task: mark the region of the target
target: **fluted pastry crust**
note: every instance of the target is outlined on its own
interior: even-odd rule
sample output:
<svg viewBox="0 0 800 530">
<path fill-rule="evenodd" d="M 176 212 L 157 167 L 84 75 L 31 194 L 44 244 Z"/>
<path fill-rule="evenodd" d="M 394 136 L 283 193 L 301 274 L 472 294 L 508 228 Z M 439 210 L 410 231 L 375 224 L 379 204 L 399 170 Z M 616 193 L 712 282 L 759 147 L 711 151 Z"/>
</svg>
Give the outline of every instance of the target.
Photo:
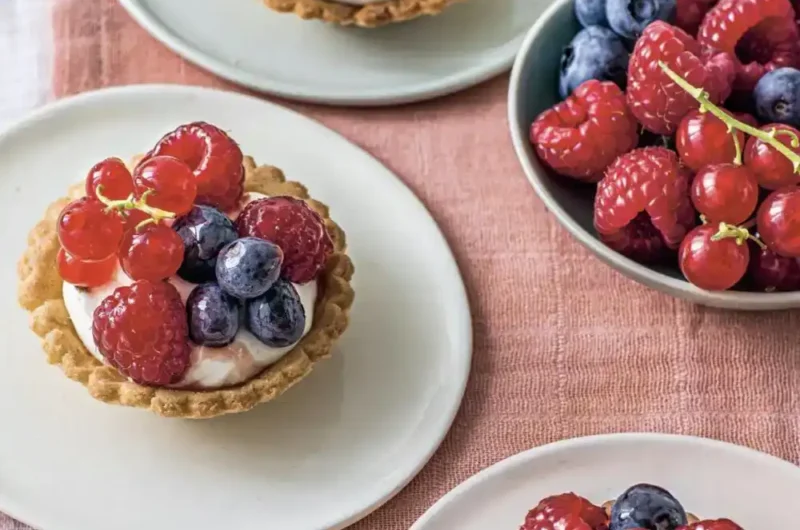
<svg viewBox="0 0 800 530">
<path fill-rule="evenodd" d="M 293 13 L 304 19 L 317 19 L 342 25 L 354 25 L 362 27 L 376 27 L 392 23 L 404 22 L 425 15 L 436 15 L 451 5 L 464 0 L 388 0 L 360 6 L 349 5 L 331 0 L 263 0 L 267 6 L 277 11 L 287 13 Z"/>
<path fill-rule="evenodd" d="M 268 195 L 287 195 L 304 199 L 312 209 L 321 215 L 334 244 L 334 251 L 318 279 L 320 287 L 312 328 L 291 351 L 256 377 L 238 386 L 222 389 L 198 391 L 147 387 L 131 382 L 111 366 L 102 364 L 86 349 L 75 331 L 64 304 L 61 279 L 56 268 L 56 257 L 59 247 L 56 229 L 56 221 L 65 204 L 83 195 L 83 186 L 73 186 L 68 196 L 49 205 L 44 217 L 29 234 L 28 246 L 18 265 L 19 288 L 18 295 L 20 305 L 31 313 L 31 327 L 40 338 L 49 363 L 59 365 L 68 377 L 83 384 L 94 398 L 107 403 L 148 409 L 162 416 L 199 419 L 246 411 L 280 395 L 309 374 L 316 363 L 330 355 L 332 346 L 348 325 L 348 314 L 355 295 L 349 283 L 355 270 L 346 252 L 345 234 L 330 218 L 327 206 L 310 198 L 305 187 L 299 183 L 286 180 L 282 171 L 272 166 L 257 166 L 251 157 L 245 157 L 245 191 Z"/>
</svg>

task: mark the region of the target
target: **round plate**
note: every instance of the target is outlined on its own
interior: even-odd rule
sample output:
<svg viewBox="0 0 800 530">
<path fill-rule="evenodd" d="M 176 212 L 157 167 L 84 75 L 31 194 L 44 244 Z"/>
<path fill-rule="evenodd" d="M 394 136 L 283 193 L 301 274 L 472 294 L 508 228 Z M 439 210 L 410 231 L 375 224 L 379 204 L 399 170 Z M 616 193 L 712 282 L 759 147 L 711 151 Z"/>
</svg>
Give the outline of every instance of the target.
<svg viewBox="0 0 800 530">
<path fill-rule="evenodd" d="M 465 289 L 446 241 L 423 206 L 397 178 L 373 158 L 328 129 L 291 111 L 244 96 L 196 88 L 143 86 L 89 93 L 44 109 L 0 137 L 0 228 L 5 256 L 0 265 L 6 295 L 0 303 L 5 349 L 0 359 L 0 510 L 46 530 L 107 530 L 112 519 L 116 530 L 173 530 L 178 527 L 199 530 L 279 528 L 283 530 L 340 529 L 369 513 L 395 494 L 422 468 L 443 439 L 459 406 L 467 380 L 471 356 L 471 321 Z M 347 233 L 349 252 L 355 264 L 356 299 L 351 324 L 330 360 L 321 363 L 310 377 L 283 396 L 248 413 L 204 421 L 169 420 L 143 411 L 103 404 L 92 399 L 84 388 L 47 364 L 38 340 L 27 328 L 28 315 L 15 305 L 16 261 L 23 251 L 27 234 L 52 200 L 57 198 L 95 162 L 109 156 L 129 157 L 147 150 L 163 133 L 191 120 L 206 120 L 227 130 L 256 161 L 280 166 L 289 178 L 305 183 L 313 196 L 330 205 L 332 216 Z"/>
<path fill-rule="evenodd" d="M 794 528 L 797 520 L 791 510 L 765 510 L 763 506 L 791 506 L 796 504 L 796 492 L 800 491 L 800 468 L 771 456 L 738 446 L 700 438 L 652 434 L 618 434 L 566 440 L 524 452 L 496 464 L 467 480 L 445 496 L 414 525 L 410 530 L 475 530 L 519 528 L 528 512 L 544 497 L 572 491 L 598 504 L 614 499 L 630 486 L 642 482 L 657 484 L 671 491 L 687 510 L 703 518 L 713 519 L 727 517 L 749 529 Z"/>
<path fill-rule="evenodd" d="M 258 90 L 288 98 L 328 104 L 355 105 L 395 104 L 427 99 L 461 90 L 497 75 L 509 68 L 527 30 L 551 0 L 468 0 L 465 4 L 453 6 L 440 15 L 375 29 L 343 27 L 299 19 L 295 16 L 273 12 L 255 0 L 120 0 L 122 4 L 145 29 L 167 46 L 190 61 L 230 81 Z"/>
</svg>

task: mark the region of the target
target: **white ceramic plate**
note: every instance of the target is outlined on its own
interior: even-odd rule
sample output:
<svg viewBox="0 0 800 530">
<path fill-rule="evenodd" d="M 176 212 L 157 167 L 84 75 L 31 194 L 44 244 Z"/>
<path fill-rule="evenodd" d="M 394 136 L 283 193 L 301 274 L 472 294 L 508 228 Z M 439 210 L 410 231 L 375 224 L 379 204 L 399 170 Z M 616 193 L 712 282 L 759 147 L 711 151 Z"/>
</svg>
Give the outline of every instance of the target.
<svg viewBox="0 0 800 530">
<path fill-rule="evenodd" d="M 196 64 L 230 81 L 258 90 L 293 99 L 332 104 L 361 105 L 395 104 L 430 98 L 454 92 L 493 77 L 509 68 L 527 30 L 552 0 L 469 0 L 465 4 L 453 6 L 441 15 L 375 29 L 345 28 L 314 21 L 303 21 L 293 15 L 279 14 L 268 9 L 258 0 L 120 0 L 122 4 L 145 29 L 171 49 Z"/>
<path fill-rule="evenodd" d="M 445 496 L 414 525 L 410 530 L 478 530 L 519 528 L 528 512 L 544 497 L 572 491 L 598 504 L 614 499 L 630 486 L 644 481 L 669 489 L 682 503 L 687 510 L 703 518 L 730 518 L 749 530 L 764 530 L 797 527 L 796 516 L 791 510 L 765 509 L 764 506 L 795 506 L 800 485 L 800 468 L 779 459 L 742 447 L 699 438 L 652 434 L 623 434 L 581 438 L 559 442 L 524 452 L 496 464 L 467 480 Z"/>
<path fill-rule="evenodd" d="M 228 93 L 182 87 L 143 86 L 90 93 L 46 108 L 0 137 L 0 230 L 3 249 L 0 272 L 5 291 L 0 304 L 4 345 L 0 359 L 0 510 L 46 530 L 165 530 L 274 529 L 289 530 L 339 529 L 367 514 L 394 495 L 423 467 L 448 430 L 463 396 L 471 359 L 471 321 L 463 284 L 448 245 L 424 207 L 398 179 L 372 157 L 329 130 L 297 114 L 259 100 Z M 248 413 L 205 421 L 168 420 L 143 411 L 110 406 L 92 400 L 84 389 L 47 364 L 37 339 L 27 328 L 27 315 L 15 305 L 15 262 L 25 246 L 26 233 L 41 216 L 47 204 L 58 197 L 96 161 L 112 154 L 125 157 L 147 150 L 163 133 L 189 120 L 207 120 L 229 131 L 248 154 L 284 169 L 289 178 L 304 182 L 315 197 L 325 202 L 348 235 L 349 251 L 357 268 L 353 284 L 357 293 L 350 326 L 332 359 L 321 364 L 310 377 L 276 401 Z"/>
</svg>

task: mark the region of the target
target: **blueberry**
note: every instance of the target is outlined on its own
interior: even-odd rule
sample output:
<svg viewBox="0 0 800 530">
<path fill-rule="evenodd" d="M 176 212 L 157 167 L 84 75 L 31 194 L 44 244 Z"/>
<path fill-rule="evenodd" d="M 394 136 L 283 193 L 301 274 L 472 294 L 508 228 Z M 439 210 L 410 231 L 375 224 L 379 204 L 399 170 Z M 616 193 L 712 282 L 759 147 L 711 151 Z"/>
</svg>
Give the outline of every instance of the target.
<svg viewBox="0 0 800 530">
<path fill-rule="evenodd" d="M 608 22 L 606 14 L 606 0 L 575 0 L 575 11 L 576 17 L 583 27 L 587 27 L 596 25 L 601 26 L 608 27 Z"/>
<path fill-rule="evenodd" d="M 613 81 L 624 90 L 626 83 L 629 54 L 622 40 L 609 29 L 598 26 L 590 26 L 580 31 L 562 53 L 559 91 L 562 99 L 566 98 L 579 86 L 587 80 L 593 79 Z"/>
<path fill-rule="evenodd" d="M 222 347 L 232 343 L 239 329 L 242 311 L 238 300 L 224 292 L 217 284 L 207 283 L 196 287 L 187 298 L 186 306 L 190 337 L 196 344 L 213 347 Z"/>
<path fill-rule="evenodd" d="M 757 115 L 760 121 L 770 123 L 782 123 L 790 125 L 796 128 L 800 128 L 800 70 L 788 67 L 784 67 L 775 70 L 764 75 L 755 87 L 754 94 Z"/>
<path fill-rule="evenodd" d="M 629 41 L 635 41 L 649 24 L 657 20 L 669 21 L 673 19 L 676 11 L 676 0 L 607 0 L 606 13 L 609 25 L 618 35 Z"/>
<path fill-rule="evenodd" d="M 675 530 L 679 527 L 687 524 L 687 516 L 681 504 L 667 491 L 662 488 L 647 484 L 639 484 L 628 489 L 617 499 L 611 510 L 611 519 L 609 530 L 631 530 L 635 529 L 648 530 Z"/>
<path fill-rule="evenodd" d="M 219 284 L 226 292 L 238 298 L 245 299 L 255 298 L 265 293 L 275 282 L 279 278 L 283 258 L 283 254 L 280 248 L 273 243 L 253 237 L 248 237 L 234 241 L 223 248 L 219 253 L 216 265 L 216 277 Z"/>
<path fill-rule="evenodd" d="M 284 347 L 292 345 L 301 338 L 305 327 L 305 311 L 298 294 L 293 285 L 288 281 L 281 279 L 274 284 L 264 295 L 246 302 L 246 326 L 257 338 L 265 344 L 272 347 Z"/>
<path fill-rule="evenodd" d="M 218 252 L 226 245 L 238 238 L 234 224 L 220 211 L 208 206 L 195 206 L 190 212 L 180 218 L 174 223 L 173 228 L 181 237 L 184 243 L 184 258 L 177 275 L 191 283 L 203 283 L 215 280 L 215 270 Z"/>
</svg>

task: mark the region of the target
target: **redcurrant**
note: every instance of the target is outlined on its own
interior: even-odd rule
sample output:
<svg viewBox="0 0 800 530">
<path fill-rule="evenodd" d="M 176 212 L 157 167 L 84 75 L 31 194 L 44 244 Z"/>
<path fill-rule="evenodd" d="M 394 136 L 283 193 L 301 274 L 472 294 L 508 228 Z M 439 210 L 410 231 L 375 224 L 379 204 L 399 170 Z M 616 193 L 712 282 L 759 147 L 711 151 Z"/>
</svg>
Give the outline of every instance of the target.
<svg viewBox="0 0 800 530">
<path fill-rule="evenodd" d="M 692 110 L 683 118 L 676 132 L 676 148 L 684 165 L 697 172 L 704 166 L 732 162 L 736 159 L 736 150 L 733 133 L 729 132 L 726 124 L 710 113 L 702 113 L 698 110 Z M 750 125 L 757 126 L 755 119 L 745 114 L 735 114 L 736 118 Z M 743 149 L 745 144 L 745 134 L 736 130 L 736 136 L 739 141 L 740 148 Z"/>
<path fill-rule="evenodd" d="M 742 224 L 752 216 L 757 206 L 759 191 L 756 179 L 746 167 L 726 163 L 704 167 L 694 178 L 691 189 L 691 198 L 695 209 L 709 221 L 718 222 L 723 222 L 735 225 Z"/>
<path fill-rule="evenodd" d="M 137 197 L 142 197 L 145 193 L 149 193 L 146 198 L 146 203 L 150 206 L 180 215 L 187 213 L 193 207 L 197 194 L 197 185 L 195 177 L 189 166 L 179 159 L 169 156 L 157 156 L 145 160 L 136 167 L 134 173 L 134 186 Z"/>
<path fill-rule="evenodd" d="M 800 290 L 800 259 L 780 256 L 767 248 L 762 249 L 751 244 L 751 259 L 749 269 L 749 277 L 753 287 L 758 290 L 767 292 L 774 291 L 793 291 Z"/>
<path fill-rule="evenodd" d="M 769 195 L 760 206 L 757 215 L 757 229 L 762 240 L 773 252 L 786 257 L 800 257 L 800 187 L 795 186 L 776 191 Z"/>
<path fill-rule="evenodd" d="M 120 245 L 119 256 L 120 264 L 127 275 L 134 280 L 141 280 L 160 281 L 175 275 L 182 262 L 184 254 L 184 246 L 181 237 L 173 230 L 164 224 L 152 223 L 127 232 Z"/>
<path fill-rule="evenodd" d="M 757 178 L 759 185 L 769 190 L 774 190 L 800 182 L 800 175 L 795 173 L 792 163 L 789 159 L 774 148 L 756 137 L 751 137 L 747 144 L 745 151 L 745 164 Z M 774 124 L 761 127 L 762 131 L 768 132 L 775 129 L 776 133 L 775 139 L 779 141 L 796 153 L 800 155 L 800 131 L 790 126 L 782 124 Z M 797 145 L 791 145 L 797 140 Z"/>
<path fill-rule="evenodd" d="M 60 276 L 66 282 L 81 287 L 90 288 L 100 286 L 111 280 L 116 270 L 118 261 L 115 255 L 110 256 L 103 260 L 97 261 L 82 261 L 70 255 L 63 248 L 59 250 L 57 257 L 57 263 Z"/>
<path fill-rule="evenodd" d="M 113 200 L 123 200 L 128 198 L 133 192 L 133 182 L 131 174 L 124 162 L 118 158 L 109 158 L 100 162 L 91 168 L 87 176 L 85 186 L 86 195 L 93 198 L 97 198 L 96 190 L 100 186 L 102 186 L 101 194 L 108 199 Z"/>
<path fill-rule="evenodd" d="M 73 256 L 79 259 L 95 261 L 105 259 L 116 252 L 123 234 L 123 218 L 119 213 L 111 211 L 107 212 L 105 206 L 98 200 L 88 197 L 84 197 L 69 204 L 63 209 L 57 222 L 57 230 L 59 239 L 63 248 Z"/>
<path fill-rule="evenodd" d="M 695 228 L 686 237 L 680 246 L 679 255 L 679 262 L 680 268 L 686 278 L 693 284 L 702 289 L 713 291 L 720 291 L 729 289 L 736 285 L 744 276 L 747 270 L 750 257 L 749 247 L 746 241 L 741 241 L 733 237 L 726 237 L 718 240 L 712 239 L 719 230 L 719 226 L 715 224 L 707 224 Z"/>
</svg>

